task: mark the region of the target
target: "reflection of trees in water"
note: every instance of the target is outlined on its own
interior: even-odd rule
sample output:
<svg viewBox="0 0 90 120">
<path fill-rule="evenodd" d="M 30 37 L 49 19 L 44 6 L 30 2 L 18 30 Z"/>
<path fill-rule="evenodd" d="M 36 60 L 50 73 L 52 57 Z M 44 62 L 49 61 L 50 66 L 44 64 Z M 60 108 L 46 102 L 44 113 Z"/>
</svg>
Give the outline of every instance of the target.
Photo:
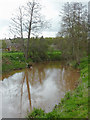
<svg viewBox="0 0 90 120">
<path fill-rule="evenodd" d="M 32 108 L 32 104 L 36 107 L 40 105 L 40 107 L 43 107 L 43 103 L 45 106 L 45 102 L 43 102 L 42 94 L 46 95 L 45 96 L 45 98 L 48 97 L 46 93 L 49 93 L 45 91 L 44 90 L 44 94 L 41 88 L 44 87 L 45 89 L 45 86 L 46 85 L 51 82 L 52 83 L 51 84 L 55 82 L 55 86 L 56 86 L 59 93 L 56 94 L 55 97 L 62 97 L 64 92 L 70 90 L 68 89 L 72 90 L 74 88 L 75 82 L 79 78 L 79 74 L 75 71 L 77 70 L 72 70 L 69 68 L 64 66 L 60 66 L 60 64 L 56 65 L 56 67 L 54 67 L 54 62 L 50 67 L 50 64 L 48 64 L 44 63 L 36 65 L 31 69 L 26 69 L 21 73 L 19 78 L 17 74 L 16 73 L 16 77 L 12 78 L 15 80 L 11 80 L 12 79 L 11 77 L 10 81 L 8 79 L 7 81 L 8 83 L 6 87 L 9 88 L 9 102 L 11 102 L 12 107 L 15 107 L 15 112 L 19 112 L 19 110 L 20 108 L 20 116 L 23 116 L 23 112 L 24 114 L 28 106 L 30 107 L 28 108 L 31 112 Z M 16 86 L 15 90 L 14 90 L 16 95 L 14 96 L 14 94 L 12 90 L 13 88 L 11 86 L 9 87 L 11 88 L 7 87 L 12 84 Z M 48 82 L 43 83 L 44 81 L 48 79 L 48 81 L 50 77 L 50 82 Z M 31 92 L 30 85 L 33 86 L 32 93 L 31 95 Z M 24 86 L 26 93 L 25 94 L 23 93 L 24 91 Z M 15 101 L 14 99 L 15 102 L 11 101 L 13 100 L 13 96 L 14 97 Z M 36 102 L 39 100 L 36 98 L 39 98 L 40 102 Z M 40 89 L 36 89 L 34 88 L 38 88 L 39 87 Z M 21 80 L 21 76 L 23 76 L 23 77 Z M 52 90 L 54 90 L 53 88 L 52 86 Z M 40 90 L 40 94 L 38 94 L 39 92 Z M 17 102 L 17 106 L 15 106 L 16 104 Z M 20 105 L 19 103 L 20 100 Z M 16 83 L 17 81 L 17 85 Z M 40 86 L 41 84 L 42 86 Z M 48 90 L 47 88 L 46 90 Z M 19 102 L 18 100 L 19 98 Z M 33 98 L 33 102 L 32 100 Z M 24 101 L 24 105 L 23 103 Z M 16 111 L 17 109 L 18 111 Z M 22 74 L 23 72 L 23 75 Z M 53 85 L 54 87 L 54 84 Z M 50 99 L 51 101 L 51 98 Z M 27 100 L 29 101 L 26 101 Z M 19 106 L 19 109 L 18 108 Z"/>
<path fill-rule="evenodd" d="M 35 83 L 36 85 L 35 79 L 39 80 L 37 79 L 39 79 L 40 84 L 42 84 L 42 80 L 46 77 L 45 76 L 44 66 L 38 66 L 37 68 L 33 67 L 33 69 L 25 69 L 25 71 L 23 75 L 23 78 L 21 84 L 21 103 L 20 107 L 21 111 L 22 111 L 22 103 L 23 89 L 23 85 L 26 79 L 26 81 L 27 89 L 29 102 L 30 108 L 30 112 L 32 109 L 32 105 L 31 98 L 30 85 L 31 83 L 32 87 Z M 38 73 L 38 75 L 35 74 Z M 36 79 L 35 77 L 36 75 Z M 36 71 L 37 71 L 37 72 L 36 73 Z M 30 84 L 29 85 L 29 83 L 30 83 Z M 22 113 L 22 112 L 21 112 L 21 113 Z"/>
<path fill-rule="evenodd" d="M 30 85 L 32 86 L 42 84 L 44 81 L 46 74 L 46 72 L 44 71 L 48 70 L 48 67 L 50 68 L 52 69 L 53 68 L 55 69 L 55 67 L 53 67 L 53 65 L 52 64 L 52 68 L 50 66 L 49 64 L 49 66 L 47 64 L 45 67 L 45 64 L 41 64 L 40 66 L 39 64 L 32 67 L 34 68 L 31 69 L 27 69 L 25 70 L 21 85 L 21 100 L 22 102 L 23 89 L 23 85 L 25 81 L 26 78 L 26 81 L 27 89 L 29 102 L 30 108 L 30 112 L 32 109 L 32 103 L 31 98 Z M 65 67 L 58 66 L 58 69 L 56 69 L 56 76 L 57 75 L 55 79 L 55 81 L 57 85 L 57 86 L 60 90 L 66 92 L 64 91 L 71 90 L 74 88 L 75 82 L 79 78 L 79 74 L 75 71 L 77 70 L 70 70 L 70 68 L 63 66 Z"/>
<path fill-rule="evenodd" d="M 75 88 L 75 81 L 76 83 L 79 77 L 79 73 L 75 72 L 77 71 L 66 66 L 62 66 L 59 68 L 58 77 L 57 75 L 58 79 L 57 84 L 59 88 L 59 84 L 61 86 L 61 90 L 64 91 L 71 90 Z"/>
<path fill-rule="evenodd" d="M 40 84 L 42 84 L 44 79 L 45 79 L 45 65 L 41 64 L 43 65 L 38 65 L 40 64 L 33 66 L 33 68 L 29 73 L 30 82 L 32 86 L 37 84 L 39 80 Z"/>
<path fill-rule="evenodd" d="M 31 99 L 31 95 L 30 90 L 29 81 L 28 76 L 29 78 L 28 73 L 29 70 L 30 72 L 30 69 L 25 69 L 24 75 L 22 80 L 21 87 L 21 110 L 22 108 L 22 101 L 23 89 L 23 85 L 25 81 L 26 78 L 26 81 L 27 89 L 29 102 L 30 108 L 30 112 L 32 110 Z"/>
<path fill-rule="evenodd" d="M 68 67 L 65 67 L 64 71 L 64 75 L 63 79 L 65 83 L 65 89 L 67 90 L 71 90 L 75 88 L 75 81 L 76 83 L 79 77 L 79 74 L 76 72 L 77 71 Z"/>
<path fill-rule="evenodd" d="M 28 78 L 29 76 L 28 77 L 28 72 L 27 68 L 25 72 L 26 78 L 27 87 L 28 93 L 29 102 L 30 106 L 30 111 L 32 109 L 31 102 L 31 97 L 29 84 Z"/>
<path fill-rule="evenodd" d="M 42 65 L 43 66 L 39 66 L 38 69 L 38 73 L 40 84 L 42 84 L 42 80 L 46 77 L 45 76 L 44 66 Z"/>
<path fill-rule="evenodd" d="M 21 82 L 21 95 L 20 108 L 22 114 L 22 102 L 23 90 L 23 86 L 25 79 L 25 74 Z"/>
<path fill-rule="evenodd" d="M 56 61 L 51 62 L 53 61 L 49 62 L 47 62 L 43 63 L 45 68 L 50 69 L 57 69 L 61 67 L 61 66 L 60 62 Z"/>
</svg>

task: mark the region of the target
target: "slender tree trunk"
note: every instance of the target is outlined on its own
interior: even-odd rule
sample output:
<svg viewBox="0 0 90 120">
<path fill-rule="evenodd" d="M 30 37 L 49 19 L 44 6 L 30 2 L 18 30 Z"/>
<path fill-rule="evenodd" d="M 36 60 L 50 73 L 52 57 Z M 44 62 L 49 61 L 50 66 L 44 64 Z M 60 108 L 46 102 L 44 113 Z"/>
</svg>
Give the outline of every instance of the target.
<svg viewBox="0 0 90 120">
<path fill-rule="evenodd" d="M 29 26 L 28 37 L 27 44 L 26 55 L 26 59 L 28 59 L 29 46 L 30 40 L 31 31 L 32 21 L 33 13 L 34 5 L 34 1 L 33 3 L 31 13 L 30 21 Z"/>
</svg>

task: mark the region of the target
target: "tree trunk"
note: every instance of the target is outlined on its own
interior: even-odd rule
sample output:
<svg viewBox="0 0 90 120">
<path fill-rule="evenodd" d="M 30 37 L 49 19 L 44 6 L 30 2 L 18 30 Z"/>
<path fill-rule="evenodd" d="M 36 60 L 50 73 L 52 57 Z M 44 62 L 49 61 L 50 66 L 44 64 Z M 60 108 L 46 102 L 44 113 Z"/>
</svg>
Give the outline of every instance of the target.
<svg viewBox="0 0 90 120">
<path fill-rule="evenodd" d="M 27 43 L 26 56 L 26 61 L 28 58 L 29 47 L 30 39 L 31 31 L 32 21 L 33 13 L 34 5 L 34 1 L 33 3 L 31 13 L 30 21 L 29 25 L 28 38 Z"/>
</svg>

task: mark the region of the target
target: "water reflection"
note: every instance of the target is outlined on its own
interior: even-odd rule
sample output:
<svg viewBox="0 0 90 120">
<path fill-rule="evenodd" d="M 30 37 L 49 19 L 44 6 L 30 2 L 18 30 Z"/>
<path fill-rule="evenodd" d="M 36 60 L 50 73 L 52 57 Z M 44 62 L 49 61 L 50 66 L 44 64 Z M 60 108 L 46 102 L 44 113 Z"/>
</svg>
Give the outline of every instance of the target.
<svg viewBox="0 0 90 120">
<path fill-rule="evenodd" d="M 62 66 L 61 65 L 59 62 L 51 62 L 49 63 L 40 63 L 33 65 L 33 68 L 31 69 L 25 69 L 18 73 L 16 73 L 7 78 L 4 78 L 3 82 L 2 80 L 3 94 L 3 116 L 4 118 L 11 117 L 20 118 L 24 117 L 27 113 L 27 111 L 31 112 L 34 107 L 43 109 L 47 112 L 51 111 L 53 109 L 54 105 L 59 103 L 61 98 L 64 97 L 66 91 L 74 89 L 76 84 L 79 77 L 79 73 L 75 70 L 68 67 Z"/>
</svg>

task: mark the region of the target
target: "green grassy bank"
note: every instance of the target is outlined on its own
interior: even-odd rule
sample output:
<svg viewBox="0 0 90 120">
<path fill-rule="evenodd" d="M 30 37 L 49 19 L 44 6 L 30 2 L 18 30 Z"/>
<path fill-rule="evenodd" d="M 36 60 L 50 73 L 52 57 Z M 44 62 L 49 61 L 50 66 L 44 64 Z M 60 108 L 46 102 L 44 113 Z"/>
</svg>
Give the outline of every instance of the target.
<svg viewBox="0 0 90 120">
<path fill-rule="evenodd" d="M 71 92 L 67 92 L 64 98 L 62 98 L 60 103 L 57 105 L 55 107 L 52 111 L 53 112 L 46 113 L 41 109 L 34 109 L 32 113 L 29 113 L 27 118 L 29 119 L 27 120 L 30 120 L 30 118 L 47 118 L 48 120 L 50 119 L 54 119 L 52 120 L 59 118 L 88 118 L 88 58 L 84 58 L 81 62 L 79 66 L 78 67 L 80 68 L 81 76 L 79 80 L 79 84 L 77 88 L 73 91 Z"/>
<path fill-rule="evenodd" d="M 45 60 L 49 61 L 60 60 L 61 56 L 61 52 L 59 51 L 55 51 L 51 52 L 47 52 L 46 54 L 46 58 L 44 59 L 43 57 L 41 60 L 40 56 L 36 56 L 38 55 L 34 56 L 36 55 L 33 56 L 26 61 L 25 60 L 25 58 L 22 52 L 6 52 L 2 54 L 2 73 L 6 73 L 12 71 L 13 70 L 22 69 L 26 67 L 26 62 L 28 63 L 33 62 L 38 62 L 47 61 Z"/>
<path fill-rule="evenodd" d="M 25 59 L 23 55 L 23 53 L 20 53 L 16 52 L 12 53 L 6 52 L 8 53 L 3 53 L 2 56 L 2 73 L 4 73 L 12 71 L 12 70 L 25 68 L 26 64 L 25 63 Z"/>
</svg>

